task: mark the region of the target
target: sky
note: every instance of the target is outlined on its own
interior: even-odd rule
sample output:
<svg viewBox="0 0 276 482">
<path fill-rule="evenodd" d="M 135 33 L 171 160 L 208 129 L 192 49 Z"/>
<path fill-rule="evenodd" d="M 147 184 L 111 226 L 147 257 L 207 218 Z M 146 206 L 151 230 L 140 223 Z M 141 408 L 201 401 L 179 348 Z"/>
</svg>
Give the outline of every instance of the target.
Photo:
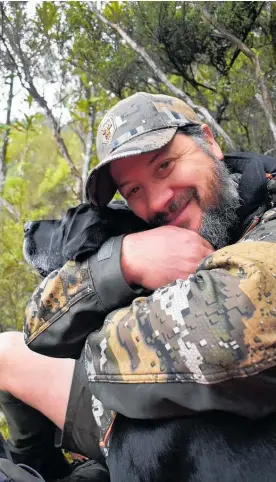
<svg viewBox="0 0 276 482">
<path fill-rule="evenodd" d="M 41 111 L 38 106 L 33 103 L 30 109 L 28 103 L 26 100 L 28 93 L 22 88 L 18 79 L 15 79 L 14 88 L 14 94 L 15 94 L 12 105 L 12 120 L 16 119 L 21 120 L 24 118 L 24 114 L 30 115 L 35 113 Z M 6 113 L 8 97 L 9 86 L 4 84 L 3 78 L 0 81 L 0 122 L 5 124 L 6 118 Z M 54 90 L 53 86 L 43 86 L 43 90 L 49 103 L 53 105 L 54 94 Z"/>
<path fill-rule="evenodd" d="M 34 114 L 37 112 L 42 112 L 42 109 L 33 101 L 31 108 L 26 100 L 28 93 L 21 85 L 19 79 L 15 79 L 14 88 L 14 97 L 12 105 L 12 115 L 11 113 L 12 120 L 23 120 L 25 114 L 29 116 Z M 55 103 L 56 96 L 55 95 L 58 85 L 47 83 L 41 79 L 35 79 L 35 83 L 38 90 L 45 98 L 50 108 L 52 108 Z M 5 84 L 5 80 L 0 74 L 0 123 L 5 123 L 6 119 L 6 113 L 8 97 L 9 86 Z M 39 0 L 26 1 L 28 14 L 34 17 L 36 5 L 43 2 Z M 69 114 L 65 109 L 54 109 L 55 115 L 59 117 L 61 116 L 68 120 Z"/>
<path fill-rule="evenodd" d="M 39 105 L 33 101 L 30 107 L 27 100 L 28 93 L 21 85 L 19 79 L 16 78 L 14 85 L 14 97 L 12 107 L 11 120 L 23 120 L 25 115 L 29 116 L 39 112 L 43 112 Z M 58 83 L 55 84 L 51 83 L 47 83 L 41 79 L 35 79 L 35 83 L 39 93 L 43 95 L 47 102 L 49 107 L 53 110 L 54 115 L 60 119 L 62 124 L 70 119 L 70 115 L 67 109 L 54 106 L 56 102 L 56 94 L 59 89 Z M 4 84 L 4 80 L 0 78 L 0 123 L 5 123 L 6 121 L 9 86 Z"/>
<path fill-rule="evenodd" d="M 15 95 L 13 100 L 11 116 L 12 120 L 23 120 L 25 115 L 29 116 L 34 114 L 37 112 L 42 112 L 42 110 L 34 101 L 31 106 L 31 108 L 26 100 L 28 96 L 28 92 L 21 87 L 19 79 L 15 79 L 14 90 Z M 53 109 L 54 115 L 59 119 L 61 124 L 66 123 L 70 118 L 69 110 L 63 107 L 54 108 L 53 107 L 56 102 L 56 92 L 59 92 L 59 84 L 47 83 L 42 79 L 35 79 L 35 84 L 40 94 L 42 94 L 51 109 Z M 5 123 L 6 119 L 6 113 L 8 97 L 9 86 L 5 85 L 5 79 L 1 78 L 1 72 L 0 75 L 0 123 Z M 42 3 L 42 0 L 31 0 L 25 2 L 27 6 L 27 12 L 30 17 L 34 17 L 36 6 Z M 97 5 L 99 9 L 108 2 L 105 0 L 97 0 Z"/>
</svg>

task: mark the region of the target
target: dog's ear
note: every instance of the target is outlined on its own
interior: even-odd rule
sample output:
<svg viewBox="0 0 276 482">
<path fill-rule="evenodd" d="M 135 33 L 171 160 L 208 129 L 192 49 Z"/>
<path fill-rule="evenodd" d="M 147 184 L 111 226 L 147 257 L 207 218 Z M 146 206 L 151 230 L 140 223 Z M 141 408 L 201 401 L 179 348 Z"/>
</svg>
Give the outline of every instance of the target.
<svg viewBox="0 0 276 482">
<path fill-rule="evenodd" d="M 69 210 L 68 211 L 63 221 L 64 231 L 63 243 L 61 247 L 63 255 L 66 260 L 73 260 L 80 261 L 98 251 L 101 246 L 110 236 L 107 231 L 105 219 L 101 215 L 100 210 L 98 207 L 88 204 L 82 204 L 77 207 Z"/>
<path fill-rule="evenodd" d="M 148 230 L 150 226 L 144 221 L 138 217 L 128 208 L 127 204 L 123 201 L 113 201 L 105 208 L 101 208 L 101 215 L 108 221 L 110 228 L 113 232 L 114 236 L 122 234 L 128 234 Z"/>
<path fill-rule="evenodd" d="M 122 202 L 115 201 L 106 207 L 100 208 L 87 204 L 83 204 L 75 208 L 68 211 L 64 221 L 64 239 L 62 249 L 63 256 L 68 260 L 72 260 L 81 261 L 98 251 L 103 243 L 111 237 L 141 231 L 148 228 L 147 224 L 132 213 L 126 205 Z"/>
</svg>

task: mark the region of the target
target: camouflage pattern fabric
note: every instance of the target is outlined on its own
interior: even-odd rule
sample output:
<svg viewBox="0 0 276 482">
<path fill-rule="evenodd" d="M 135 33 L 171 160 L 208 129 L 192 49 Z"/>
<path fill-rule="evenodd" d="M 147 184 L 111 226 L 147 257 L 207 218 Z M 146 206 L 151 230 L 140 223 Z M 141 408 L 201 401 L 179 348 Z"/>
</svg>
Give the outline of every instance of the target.
<svg viewBox="0 0 276 482">
<path fill-rule="evenodd" d="M 252 376 L 276 365 L 276 208 L 267 212 L 259 226 L 246 236 L 238 243 L 219 250 L 205 259 L 198 268 L 196 275 L 191 276 L 185 281 L 180 279 L 155 291 L 150 297 L 135 299 L 131 306 L 113 312 L 107 316 L 103 327 L 99 332 L 90 334 L 86 344 L 86 369 L 92 392 L 94 383 L 118 383 L 131 385 L 139 383 L 158 384 L 195 382 L 201 384 L 211 384 L 235 378 Z M 109 436 L 114 418 L 114 412 L 104 407 L 94 395 L 92 410 L 100 429 L 101 437 L 100 446 L 107 456 Z M 148 402 L 144 399 L 136 401 L 142 405 Z M 150 395 L 154 393 L 151 386 Z"/>
<path fill-rule="evenodd" d="M 24 330 L 25 340 L 27 344 L 31 344 L 37 337 L 42 335 L 44 331 L 48 329 L 58 320 L 66 314 L 75 303 L 89 294 L 94 290 L 88 268 L 88 262 L 78 263 L 69 260 L 60 270 L 53 271 L 49 276 L 45 278 L 34 292 L 26 307 L 24 322 Z"/>
<path fill-rule="evenodd" d="M 115 415 L 111 407 L 105 407 L 93 391 L 93 386 L 107 386 L 112 395 L 112 386 L 127 385 L 130 393 L 135 383 L 151 384 L 151 391 L 143 398 L 137 398 L 136 403 L 145 407 L 154 393 L 154 386 L 159 387 L 158 396 L 162 397 L 161 387 L 171 383 L 201 385 L 208 386 L 231 379 L 251 376 L 276 365 L 276 209 L 270 209 L 263 217 L 261 222 L 238 243 L 224 248 L 212 254 L 203 261 L 195 274 L 184 280 L 179 279 L 167 286 L 159 289 L 147 298 L 137 298 L 130 306 L 114 311 L 107 316 L 101 329 L 88 335 L 85 350 L 85 366 L 92 393 L 92 411 L 101 432 L 101 447 L 107 455 L 109 435 Z M 75 315 L 69 311 L 78 307 L 78 314 L 75 330 L 81 331 L 80 321 L 83 309 L 83 316 L 87 316 L 90 307 L 83 302 L 94 289 L 88 263 L 69 262 L 60 270 L 51 274 L 35 292 L 26 310 L 25 327 L 26 342 L 36 351 L 36 342 L 40 339 L 40 346 L 48 342 L 47 333 L 59 349 L 59 333 L 66 329 L 65 344 L 70 340 L 70 323 L 75 324 Z"/>
<path fill-rule="evenodd" d="M 86 194 L 88 201 L 100 206 L 106 205 L 111 200 L 117 189 L 112 179 L 107 165 L 114 160 L 153 151 L 166 145 L 174 136 L 178 128 L 190 125 L 199 125 L 203 123 L 193 110 L 183 101 L 177 98 L 165 95 L 139 92 L 119 102 L 106 113 L 99 126 L 97 136 L 97 154 L 100 161 L 91 172 L 86 182 Z"/>
</svg>

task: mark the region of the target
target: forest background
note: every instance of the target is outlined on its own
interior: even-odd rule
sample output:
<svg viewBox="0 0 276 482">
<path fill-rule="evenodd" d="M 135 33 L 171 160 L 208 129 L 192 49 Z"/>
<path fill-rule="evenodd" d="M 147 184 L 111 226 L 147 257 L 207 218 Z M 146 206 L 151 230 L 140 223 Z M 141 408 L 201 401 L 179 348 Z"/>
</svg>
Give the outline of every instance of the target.
<svg viewBox="0 0 276 482">
<path fill-rule="evenodd" d="M 39 279 L 37 275 L 24 261 L 22 251 L 24 222 L 31 220 L 59 218 L 71 207 L 84 201 L 84 185 L 88 172 L 96 162 L 95 138 L 98 124 L 105 111 L 118 101 L 137 91 L 171 94 L 184 99 L 212 128 L 225 151 L 254 151 L 276 155 L 276 126 L 274 122 L 276 103 L 276 2 L 134 2 L 18 2 L 0 2 L 0 191 L 0 332 L 9 329 L 21 329 L 25 304 Z"/>
</svg>

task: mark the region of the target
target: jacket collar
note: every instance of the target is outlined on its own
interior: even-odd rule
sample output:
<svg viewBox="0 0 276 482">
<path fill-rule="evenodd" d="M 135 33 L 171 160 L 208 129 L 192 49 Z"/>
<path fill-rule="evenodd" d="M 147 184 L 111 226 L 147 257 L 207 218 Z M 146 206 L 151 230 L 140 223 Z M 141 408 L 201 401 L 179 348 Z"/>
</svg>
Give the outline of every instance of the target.
<svg viewBox="0 0 276 482">
<path fill-rule="evenodd" d="M 239 220 L 238 224 L 231 229 L 230 235 L 231 243 L 235 243 L 243 234 L 248 228 L 253 221 L 255 217 L 261 216 L 269 207 L 269 198 L 267 186 L 268 182 L 267 174 L 276 174 L 276 159 L 272 157 L 255 153 L 241 152 L 234 152 L 224 156 L 224 160 L 230 172 L 238 182 L 238 187 L 241 203 L 240 207 L 237 212 Z"/>
</svg>

